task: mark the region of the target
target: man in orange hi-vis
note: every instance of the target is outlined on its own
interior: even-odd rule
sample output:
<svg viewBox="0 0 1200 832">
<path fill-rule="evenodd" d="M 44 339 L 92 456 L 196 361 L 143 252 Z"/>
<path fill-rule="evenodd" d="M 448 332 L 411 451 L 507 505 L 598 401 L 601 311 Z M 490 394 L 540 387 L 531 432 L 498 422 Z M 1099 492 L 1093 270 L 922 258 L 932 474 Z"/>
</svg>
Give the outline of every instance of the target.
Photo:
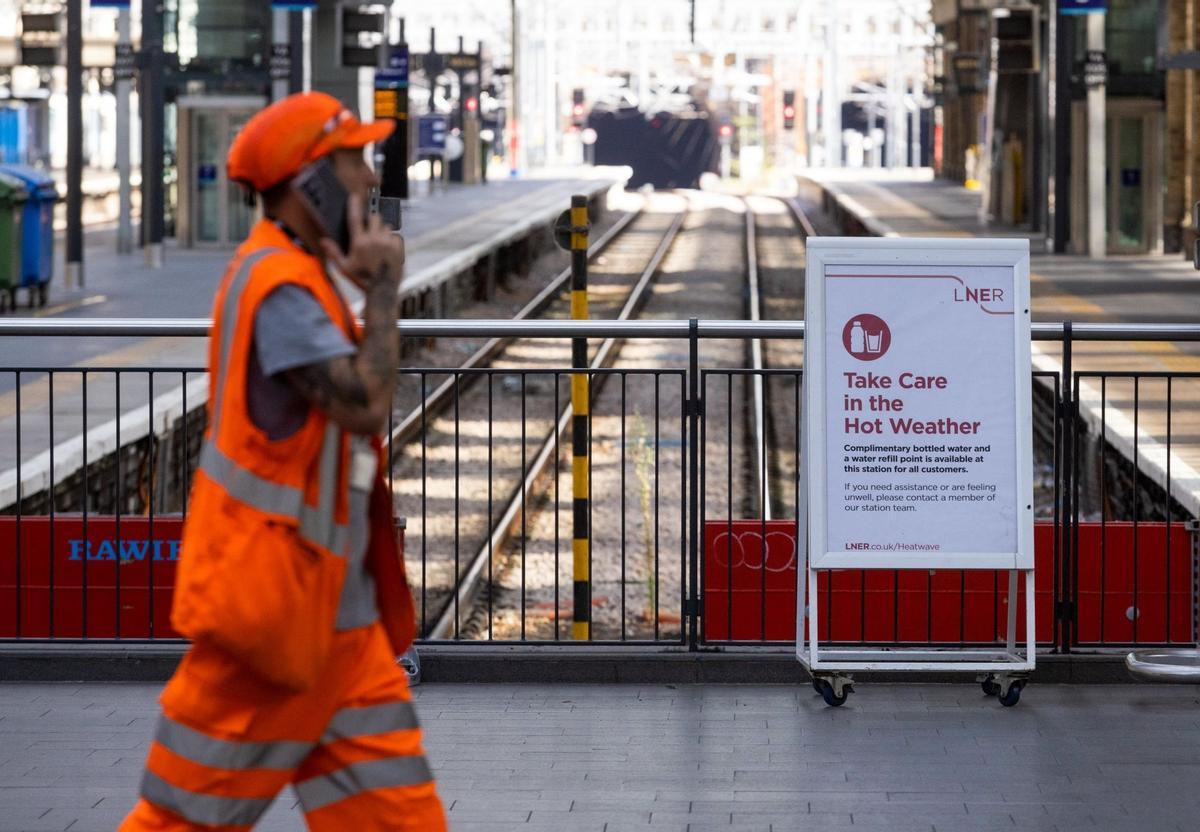
<svg viewBox="0 0 1200 832">
<path fill-rule="evenodd" d="M 208 428 L 185 527 L 172 616 L 173 627 L 195 642 L 161 696 L 163 712 L 151 746 L 139 800 L 121 830 L 250 829 L 285 785 L 292 785 L 312 830 L 445 830 L 445 816 L 426 760 L 405 674 L 395 662 L 414 637 L 414 612 L 394 534 L 381 433 L 390 415 L 398 356 L 398 287 L 404 264 L 403 242 L 364 209 L 375 177 L 363 158 L 363 147 L 389 135 L 393 122 L 363 124 L 331 96 L 306 92 L 271 105 L 249 121 L 230 147 L 228 175 L 260 195 L 265 215 L 235 254 L 216 296 L 209 352 Z M 346 229 L 329 229 L 329 217 L 293 179 L 318 164 L 339 183 Z M 326 266 L 358 285 L 365 297 L 363 325 L 356 324 Z"/>
</svg>

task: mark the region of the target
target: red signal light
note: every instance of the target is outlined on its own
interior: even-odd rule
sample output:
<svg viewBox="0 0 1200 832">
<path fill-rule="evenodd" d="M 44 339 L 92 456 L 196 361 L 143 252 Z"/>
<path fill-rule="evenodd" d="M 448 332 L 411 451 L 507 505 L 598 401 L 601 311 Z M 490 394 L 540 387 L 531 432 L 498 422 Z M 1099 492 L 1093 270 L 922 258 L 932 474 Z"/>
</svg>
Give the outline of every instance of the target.
<svg viewBox="0 0 1200 832">
<path fill-rule="evenodd" d="M 792 106 L 785 106 L 783 112 L 785 118 L 790 119 L 795 118 L 795 108 Z"/>
<path fill-rule="evenodd" d="M 466 99 L 465 104 L 465 109 L 469 112 L 476 112 L 478 109 L 478 102 L 477 98 L 471 97 Z"/>
<path fill-rule="evenodd" d="M 727 124 L 722 124 L 719 129 L 719 133 L 721 137 L 726 138 L 730 137 L 733 131 L 731 125 Z"/>
<path fill-rule="evenodd" d="M 582 104 L 574 104 L 572 111 L 573 115 L 577 117 L 584 115 L 584 108 Z"/>
</svg>

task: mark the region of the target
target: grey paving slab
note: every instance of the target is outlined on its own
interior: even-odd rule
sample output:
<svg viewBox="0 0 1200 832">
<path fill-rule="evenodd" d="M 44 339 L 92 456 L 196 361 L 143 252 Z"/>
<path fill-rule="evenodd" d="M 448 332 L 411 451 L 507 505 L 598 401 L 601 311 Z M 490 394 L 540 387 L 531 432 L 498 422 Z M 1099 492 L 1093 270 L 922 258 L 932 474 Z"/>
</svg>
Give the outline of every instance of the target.
<svg viewBox="0 0 1200 832">
<path fill-rule="evenodd" d="M 1004 709 L 964 686 L 864 685 L 844 709 L 830 710 L 806 687 L 731 686 L 427 685 L 415 690 L 429 753 L 453 830 L 501 832 L 660 830 L 840 830 L 1044 830 L 1048 832 L 1158 830 L 1195 832 L 1200 811 L 1200 764 L 1185 752 L 1200 746 L 1200 688 L 1031 686 L 1016 709 Z M 157 686 L 140 684 L 32 685 L 0 682 L 0 832 L 112 829 L 134 801 L 156 708 Z M 294 795 L 286 789 L 257 828 L 274 831 L 304 828 Z M 730 726 L 707 745 L 701 742 L 713 723 Z"/>
</svg>

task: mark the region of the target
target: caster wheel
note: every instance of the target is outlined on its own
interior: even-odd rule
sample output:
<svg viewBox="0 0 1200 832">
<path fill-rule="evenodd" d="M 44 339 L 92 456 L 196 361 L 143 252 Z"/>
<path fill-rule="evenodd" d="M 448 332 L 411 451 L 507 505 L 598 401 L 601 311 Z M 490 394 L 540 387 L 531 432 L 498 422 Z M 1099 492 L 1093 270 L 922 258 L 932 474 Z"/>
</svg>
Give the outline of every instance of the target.
<svg viewBox="0 0 1200 832">
<path fill-rule="evenodd" d="M 994 677 L 990 676 L 981 681 L 981 687 L 984 695 L 991 697 L 999 696 L 1000 692 L 1001 692 L 999 684 L 995 682 Z"/>
<path fill-rule="evenodd" d="M 812 682 L 812 686 L 815 692 L 823 695 L 823 691 L 822 684 L 821 680 L 813 678 Z"/>
<path fill-rule="evenodd" d="M 820 692 L 826 704 L 831 707 L 839 707 L 844 704 L 847 700 L 850 690 L 848 686 L 843 687 L 843 691 L 840 697 L 837 695 L 832 685 L 828 681 L 820 680 Z"/>
<path fill-rule="evenodd" d="M 1024 686 L 1024 682 L 1020 681 L 1014 681 L 1010 687 L 1007 693 L 999 696 L 999 700 L 1002 705 L 1006 707 L 1012 707 L 1018 704 L 1022 690 Z"/>
</svg>

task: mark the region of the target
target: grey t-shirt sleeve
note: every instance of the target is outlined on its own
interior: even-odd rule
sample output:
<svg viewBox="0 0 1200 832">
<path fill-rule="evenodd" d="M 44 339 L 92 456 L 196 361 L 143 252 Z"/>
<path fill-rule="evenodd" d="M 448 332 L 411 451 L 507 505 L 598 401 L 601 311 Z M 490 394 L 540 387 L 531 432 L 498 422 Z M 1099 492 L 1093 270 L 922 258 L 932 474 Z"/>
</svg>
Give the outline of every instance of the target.
<svg viewBox="0 0 1200 832">
<path fill-rule="evenodd" d="M 260 305 L 255 318 L 254 335 L 257 356 L 263 375 L 269 378 L 283 371 L 355 354 L 357 348 L 335 324 L 310 291 L 298 285 L 284 284 L 270 292 Z"/>
</svg>

